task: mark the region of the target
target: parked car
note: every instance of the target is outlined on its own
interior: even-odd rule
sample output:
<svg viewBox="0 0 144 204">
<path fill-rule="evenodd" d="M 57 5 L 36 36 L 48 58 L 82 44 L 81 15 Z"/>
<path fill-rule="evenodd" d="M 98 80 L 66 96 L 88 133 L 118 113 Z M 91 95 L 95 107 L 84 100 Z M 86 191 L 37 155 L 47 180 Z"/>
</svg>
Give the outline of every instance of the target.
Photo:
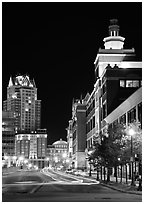
<svg viewBox="0 0 144 204">
<path fill-rule="evenodd" d="M 64 172 L 68 173 L 72 173 L 72 169 L 68 169 Z"/>
<path fill-rule="evenodd" d="M 82 175 L 84 172 L 81 170 L 77 170 L 73 173 L 76 175 Z"/>
</svg>

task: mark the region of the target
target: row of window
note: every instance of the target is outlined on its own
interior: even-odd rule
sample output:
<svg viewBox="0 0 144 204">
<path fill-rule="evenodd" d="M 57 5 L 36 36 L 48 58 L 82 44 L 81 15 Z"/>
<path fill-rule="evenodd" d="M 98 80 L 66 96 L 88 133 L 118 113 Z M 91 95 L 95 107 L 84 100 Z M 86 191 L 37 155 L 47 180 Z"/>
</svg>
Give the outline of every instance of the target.
<svg viewBox="0 0 144 204">
<path fill-rule="evenodd" d="M 127 88 L 130 87 L 141 87 L 142 85 L 142 81 L 140 80 L 120 80 L 120 87 L 126 88 L 125 87 Z"/>
<path fill-rule="evenodd" d="M 60 150 L 55 150 L 55 153 L 66 153 L 68 151 Z"/>
<path fill-rule="evenodd" d="M 86 111 L 86 116 L 88 116 L 95 107 L 95 102 L 94 98 L 91 104 L 90 104 Z"/>
<path fill-rule="evenodd" d="M 76 129 L 73 134 L 73 142 L 76 138 Z"/>
<path fill-rule="evenodd" d="M 104 119 L 107 115 L 107 106 L 105 102 L 102 106 L 101 114 L 101 118 Z"/>
<path fill-rule="evenodd" d="M 92 147 L 93 141 L 92 143 L 92 139 L 91 137 L 88 141 L 87 139 L 87 145 L 86 143 L 87 149 L 88 149 Z"/>
<path fill-rule="evenodd" d="M 137 105 L 137 108 L 136 106 L 130 110 L 126 113 L 124 114 L 119 118 L 119 122 L 122 124 L 126 124 L 126 122 L 129 123 L 131 123 L 137 120 L 139 121 L 142 126 L 142 103 L 141 103 Z M 118 119 L 112 123 L 114 123 L 114 124 L 118 123 Z M 127 113 L 127 122 L 126 119 L 126 115 Z"/>
<path fill-rule="evenodd" d="M 55 148 L 67 148 L 67 145 L 55 145 Z"/>
<path fill-rule="evenodd" d="M 95 126 L 95 117 L 94 115 L 86 125 L 86 133 L 90 132 Z"/>
<path fill-rule="evenodd" d="M 126 88 L 125 87 L 127 88 L 132 87 L 141 87 L 142 85 L 142 81 L 140 80 L 120 80 L 120 87 Z M 93 101 L 89 107 L 88 108 L 86 112 L 86 116 L 88 116 L 91 111 L 92 111 L 95 106 L 95 100 L 93 100 Z M 105 94 L 106 92 L 106 83 L 104 83 L 102 87 L 102 94 Z M 98 99 L 98 93 L 96 93 L 96 102 Z"/>
<path fill-rule="evenodd" d="M 30 90 L 32 91 L 28 90 L 22 89 L 22 92 L 27 94 L 28 93 L 34 93 L 34 90 Z"/>
</svg>

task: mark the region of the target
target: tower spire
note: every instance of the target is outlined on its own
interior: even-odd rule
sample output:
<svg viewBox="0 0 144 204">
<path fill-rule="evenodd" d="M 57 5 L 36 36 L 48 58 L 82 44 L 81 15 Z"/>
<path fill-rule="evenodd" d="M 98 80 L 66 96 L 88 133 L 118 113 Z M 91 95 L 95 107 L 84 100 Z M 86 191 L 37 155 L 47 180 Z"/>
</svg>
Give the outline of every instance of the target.
<svg viewBox="0 0 144 204">
<path fill-rule="evenodd" d="M 8 87 L 13 86 L 12 77 L 10 76 Z"/>
</svg>

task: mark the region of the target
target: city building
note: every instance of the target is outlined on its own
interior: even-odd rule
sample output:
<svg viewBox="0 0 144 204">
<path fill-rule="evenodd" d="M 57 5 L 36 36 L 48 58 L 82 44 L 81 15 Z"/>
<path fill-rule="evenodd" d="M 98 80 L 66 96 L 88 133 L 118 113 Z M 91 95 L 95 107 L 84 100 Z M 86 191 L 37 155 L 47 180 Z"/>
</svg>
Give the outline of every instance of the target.
<svg viewBox="0 0 144 204">
<path fill-rule="evenodd" d="M 127 126 L 131 124 L 135 133 L 133 136 L 133 139 L 130 137 L 132 136 L 128 135 L 127 136 L 131 142 L 131 150 L 132 150 L 136 153 L 134 155 L 131 151 L 131 157 L 133 161 L 134 171 L 140 174 L 141 176 L 142 170 L 141 166 L 142 150 L 139 144 L 139 148 L 135 148 L 135 144 L 133 144 L 133 141 L 134 140 L 137 141 L 142 139 L 140 135 L 143 132 L 139 131 L 142 129 L 142 87 L 141 87 L 138 89 L 122 103 L 114 110 L 103 120 L 102 126 L 102 130 L 103 132 L 107 129 L 108 123 L 110 127 L 116 124 L 123 124 Z M 130 166 L 132 165 L 129 161 L 127 164 L 128 167 L 127 172 L 130 176 L 132 167 Z M 123 173 L 126 173 L 126 169 L 125 169 L 124 165 L 120 168 L 123 168 Z M 113 173 L 115 172 L 113 168 Z"/>
<path fill-rule="evenodd" d="M 2 164 L 6 164 L 6 162 L 8 166 L 10 166 L 13 160 L 13 156 L 15 155 L 15 129 L 14 125 L 15 117 L 14 113 L 9 111 L 2 111 L 2 157 L 3 161 L 6 161 Z"/>
<path fill-rule="evenodd" d="M 141 103 L 137 104 L 136 100 L 140 100 L 142 95 L 141 91 L 142 81 L 142 62 L 137 61 L 135 52 L 134 48 L 128 49 L 124 49 L 124 44 L 125 38 L 120 36 L 120 29 L 117 18 L 110 20 L 109 32 L 109 36 L 103 39 L 104 43 L 104 48 L 99 49 L 94 63 L 95 67 L 95 79 L 94 88 L 91 94 L 87 93 L 87 94 L 83 100 L 80 100 L 73 104 L 72 117 L 72 122 L 73 152 L 72 156 L 74 165 L 73 168 L 79 168 L 78 161 L 81 160 L 86 167 L 88 167 L 87 156 L 93 149 L 94 142 L 101 142 L 101 133 L 104 131 L 106 122 L 111 123 L 115 120 L 117 120 L 120 116 L 120 120 L 124 120 L 130 123 L 131 119 L 129 118 L 137 118 L 141 123 Z M 83 120 L 81 120 L 81 123 L 78 123 L 77 113 L 80 106 L 84 109 L 81 111 L 81 115 L 83 111 Z M 79 153 L 79 144 L 83 146 L 82 155 Z M 77 132 L 83 132 L 82 136 Z M 120 110 L 116 108 L 120 106 Z M 85 154 L 83 153 L 85 148 Z"/>
<path fill-rule="evenodd" d="M 142 87 L 141 87 L 137 90 L 122 103 L 114 110 L 105 118 L 102 125 L 102 129 L 105 129 L 107 126 L 107 124 L 113 124 L 122 123 L 126 125 L 127 125 L 134 122 L 134 121 L 139 123 L 141 127 L 142 123 Z"/>
<path fill-rule="evenodd" d="M 94 140 L 100 142 L 100 138 L 99 136 L 102 129 L 103 120 L 114 110 L 132 94 L 142 85 L 142 62 L 136 61 L 136 57 L 134 48 L 130 49 L 124 49 L 124 42 L 125 38 L 121 37 L 119 34 L 120 28 L 117 19 L 110 20 L 109 32 L 109 36 L 104 39 L 104 49 L 100 48 L 98 52 L 94 63 L 95 65 L 95 80 L 94 89 L 91 94 L 87 102 L 87 149 L 91 148 Z"/>
<path fill-rule="evenodd" d="M 46 129 L 39 129 L 36 131 L 34 131 L 30 133 L 17 133 L 15 136 L 15 154 L 17 158 L 18 163 L 19 162 L 19 158 L 23 158 L 23 163 L 25 159 L 28 163 L 38 166 L 39 168 L 43 168 L 45 166 L 45 162 L 47 154 L 47 133 Z"/>
<path fill-rule="evenodd" d="M 34 131 L 40 128 L 41 110 L 41 100 L 37 100 L 37 90 L 34 79 L 32 80 L 31 81 L 28 75 L 22 76 L 23 75 L 19 75 L 15 77 L 10 77 L 9 83 L 7 89 L 7 98 L 8 99 L 3 102 L 3 110 L 6 111 L 11 111 L 15 113 L 15 131 L 20 132 L 29 132 Z"/>
<path fill-rule="evenodd" d="M 67 153 L 67 142 L 62 140 L 63 139 L 61 139 L 57 141 L 52 144 L 53 145 L 48 145 L 47 154 L 47 161 L 49 161 L 49 165 L 50 167 L 59 168 L 63 168 L 67 166 L 68 168 L 69 162 L 69 161 Z"/>
<path fill-rule="evenodd" d="M 68 155 L 69 158 L 72 158 L 73 148 L 72 144 L 73 146 L 73 140 L 72 127 L 72 120 L 69 121 L 69 125 L 66 129 L 67 133 L 67 141 Z"/>
<path fill-rule="evenodd" d="M 86 140 L 86 105 L 84 100 L 74 100 L 72 106 L 72 123 L 71 121 L 72 127 L 72 136 L 73 142 L 72 147 L 73 145 L 72 156 L 72 167 L 78 169 L 85 169 L 85 158 Z"/>
</svg>

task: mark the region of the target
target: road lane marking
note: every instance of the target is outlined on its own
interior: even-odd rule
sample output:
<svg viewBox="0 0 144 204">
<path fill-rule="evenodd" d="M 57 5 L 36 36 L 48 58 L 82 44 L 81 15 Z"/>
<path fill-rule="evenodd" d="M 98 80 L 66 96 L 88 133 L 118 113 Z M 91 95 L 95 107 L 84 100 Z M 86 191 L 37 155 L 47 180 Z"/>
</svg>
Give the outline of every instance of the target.
<svg viewBox="0 0 144 204">
<path fill-rule="evenodd" d="M 51 174 L 57 176 L 61 176 L 59 175 L 63 176 L 74 179 L 75 180 L 79 182 L 83 181 L 82 180 L 73 176 L 68 175 L 63 173 L 52 171 L 52 173 L 48 171 L 47 172 L 43 171 L 41 171 L 42 173 L 51 177 L 52 179 L 53 177 L 54 180 L 58 180 L 58 179 L 54 179 L 53 176 L 52 178 L 51 176 Z M 60 178 L 63 180 L 70 182 L 73 182 L 69 180 L 64 178 Z"/>
<path fill-rule="evenodd" d="M 13 183 L 20 184 L 29 184 L 37 182 L 35 181 L 18 181 L 20 182 L 15 182 Z"/>
<path fill-rule="evenodd" d="M 74 175 L 68 175 L 62 172 L 56 172 L 51 170 L 53 173 L 54 174 L 60 175 L 75 179 L 76 180 L 80 182 L 82 180 L 80 179 L 91 181 L 95 183 L 93 184 L 99 184 L 100 182 L 96 180 L 91 178 L 87 178 L 82 176 L 79 176 L 79 178 L 75 178 L 78 176 Z M 44 174 L 49 173 L 51 172 L 46 171 L 48 172 L 44 172 Z M 71 182 L 70 180 L 69 182 Z M 84 183 L 85 183 L 85 182 L 84 181 Z"/>
</svg>

